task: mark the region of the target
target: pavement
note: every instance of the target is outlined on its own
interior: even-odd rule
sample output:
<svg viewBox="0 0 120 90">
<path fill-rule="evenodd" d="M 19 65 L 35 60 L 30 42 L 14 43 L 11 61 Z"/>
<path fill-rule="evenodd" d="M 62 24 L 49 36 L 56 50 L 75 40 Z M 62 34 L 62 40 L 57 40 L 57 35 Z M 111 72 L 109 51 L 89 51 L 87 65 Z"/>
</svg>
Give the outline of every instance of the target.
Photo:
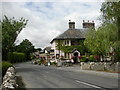
<svg viewBox="0 0 120 90">
<path fill-rule="evenodd" d="M 110 90 L 113 88 L 118 88 L 118 78 L 115 73 L 113 74 L 112 72 L 112 74 L 104 72 L 91 71 L 87 70 L 80 70 L 80 67 L 78 65 L 70 67 L 63 67 L 47 66 L 35 65 L 28 62 L 27 63 L 23 63 L 15 64 L 15 68 L 16 68 L 17 75 L 22 76 L 22 77 L 27 89 L 34 88 L 82 88 L 87 88 L 87 89 L 91 88 L 105 90 L 109 89 Z"/>
</svg>

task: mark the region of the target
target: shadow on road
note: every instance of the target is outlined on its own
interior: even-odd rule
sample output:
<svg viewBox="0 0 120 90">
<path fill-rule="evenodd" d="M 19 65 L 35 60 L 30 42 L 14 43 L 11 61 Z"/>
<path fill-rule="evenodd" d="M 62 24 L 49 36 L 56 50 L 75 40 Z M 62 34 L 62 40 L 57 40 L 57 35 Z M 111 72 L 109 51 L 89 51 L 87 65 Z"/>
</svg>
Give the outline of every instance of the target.
<svg viewBox="0 0 120 90">
<path fill-rule="evenodd" d="M 24 84 L 23 80 L 21 76 L 16 76 L 16 81 L 18 85 L 18 86 L 17 90 L 27 90 L 25 87 L 25 82 Z"/>
</svg>

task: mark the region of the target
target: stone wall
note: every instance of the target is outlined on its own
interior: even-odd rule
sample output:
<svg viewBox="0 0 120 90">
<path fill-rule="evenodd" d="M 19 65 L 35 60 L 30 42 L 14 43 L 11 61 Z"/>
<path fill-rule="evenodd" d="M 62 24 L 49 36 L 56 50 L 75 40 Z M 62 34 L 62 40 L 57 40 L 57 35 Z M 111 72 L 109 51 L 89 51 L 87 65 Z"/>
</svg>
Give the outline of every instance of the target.
<svg viewBox="0 0 120 90">
<path fill-rule="evenodd" d="M 4 77 L 3 78 L 3 82 L 1 86 L 1 90 L 3 90 L 14 89 L 18 87 L 18 86 L 16 82 L 15 69 L 16 68 L 10 67 L 9 67 Z"/>
<path fill-rule="evenodd" d="M 86 70 L 94 70 L 105 71 L 116 72 L 120 72 L 120 62 L 115 63 L 107 62 L 81 62 L 81 69 Z"/>
</svg>

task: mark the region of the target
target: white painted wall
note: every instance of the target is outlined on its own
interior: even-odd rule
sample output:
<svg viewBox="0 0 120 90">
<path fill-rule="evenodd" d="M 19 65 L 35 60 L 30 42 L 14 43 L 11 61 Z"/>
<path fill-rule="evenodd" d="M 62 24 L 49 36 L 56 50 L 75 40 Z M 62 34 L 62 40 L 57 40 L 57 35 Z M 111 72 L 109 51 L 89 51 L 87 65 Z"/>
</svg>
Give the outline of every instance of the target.
<svg viewBox="0 0 120 90">
<path fill-rule="evenodd" d="M 54 40 L 52 44 L 52 49 L 54 49 L 54 56 L 56 56 L 56 54 L 59 54 L 59 50 L 56 49 L 56 44 L 57 44 Z M 69 54 L 70 60 L 73 55 L 74 57 L 74 53 L 77 52 L 78 52 L 78 56 L 80 56 L 80 52 L 76 50 L 77 51 L 75 51 L 71 54 L 70 55 Z M 65 55 L 64 52 L 60 51 L 60 56 L 64 56 Z M 71 40 L 69 40 L 69 44 L 65 46 L 71 46 Z"/>
</svg>

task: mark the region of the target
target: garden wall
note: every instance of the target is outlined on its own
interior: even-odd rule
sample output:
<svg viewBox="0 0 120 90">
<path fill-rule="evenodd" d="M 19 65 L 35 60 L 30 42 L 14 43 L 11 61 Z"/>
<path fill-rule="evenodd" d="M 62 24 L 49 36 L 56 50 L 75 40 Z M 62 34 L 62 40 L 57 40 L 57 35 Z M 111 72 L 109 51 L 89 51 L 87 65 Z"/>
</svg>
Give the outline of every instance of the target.
<svg viewBox="0 0 120 90">
<path fill-rule="evenodd" d="M 94 70 L 105 71 L 116 72 L 120 72 L 120 62 L 113 63 L 109 62 L 81 62 L 81 69 L 84 70 Z"/>
</svg>

